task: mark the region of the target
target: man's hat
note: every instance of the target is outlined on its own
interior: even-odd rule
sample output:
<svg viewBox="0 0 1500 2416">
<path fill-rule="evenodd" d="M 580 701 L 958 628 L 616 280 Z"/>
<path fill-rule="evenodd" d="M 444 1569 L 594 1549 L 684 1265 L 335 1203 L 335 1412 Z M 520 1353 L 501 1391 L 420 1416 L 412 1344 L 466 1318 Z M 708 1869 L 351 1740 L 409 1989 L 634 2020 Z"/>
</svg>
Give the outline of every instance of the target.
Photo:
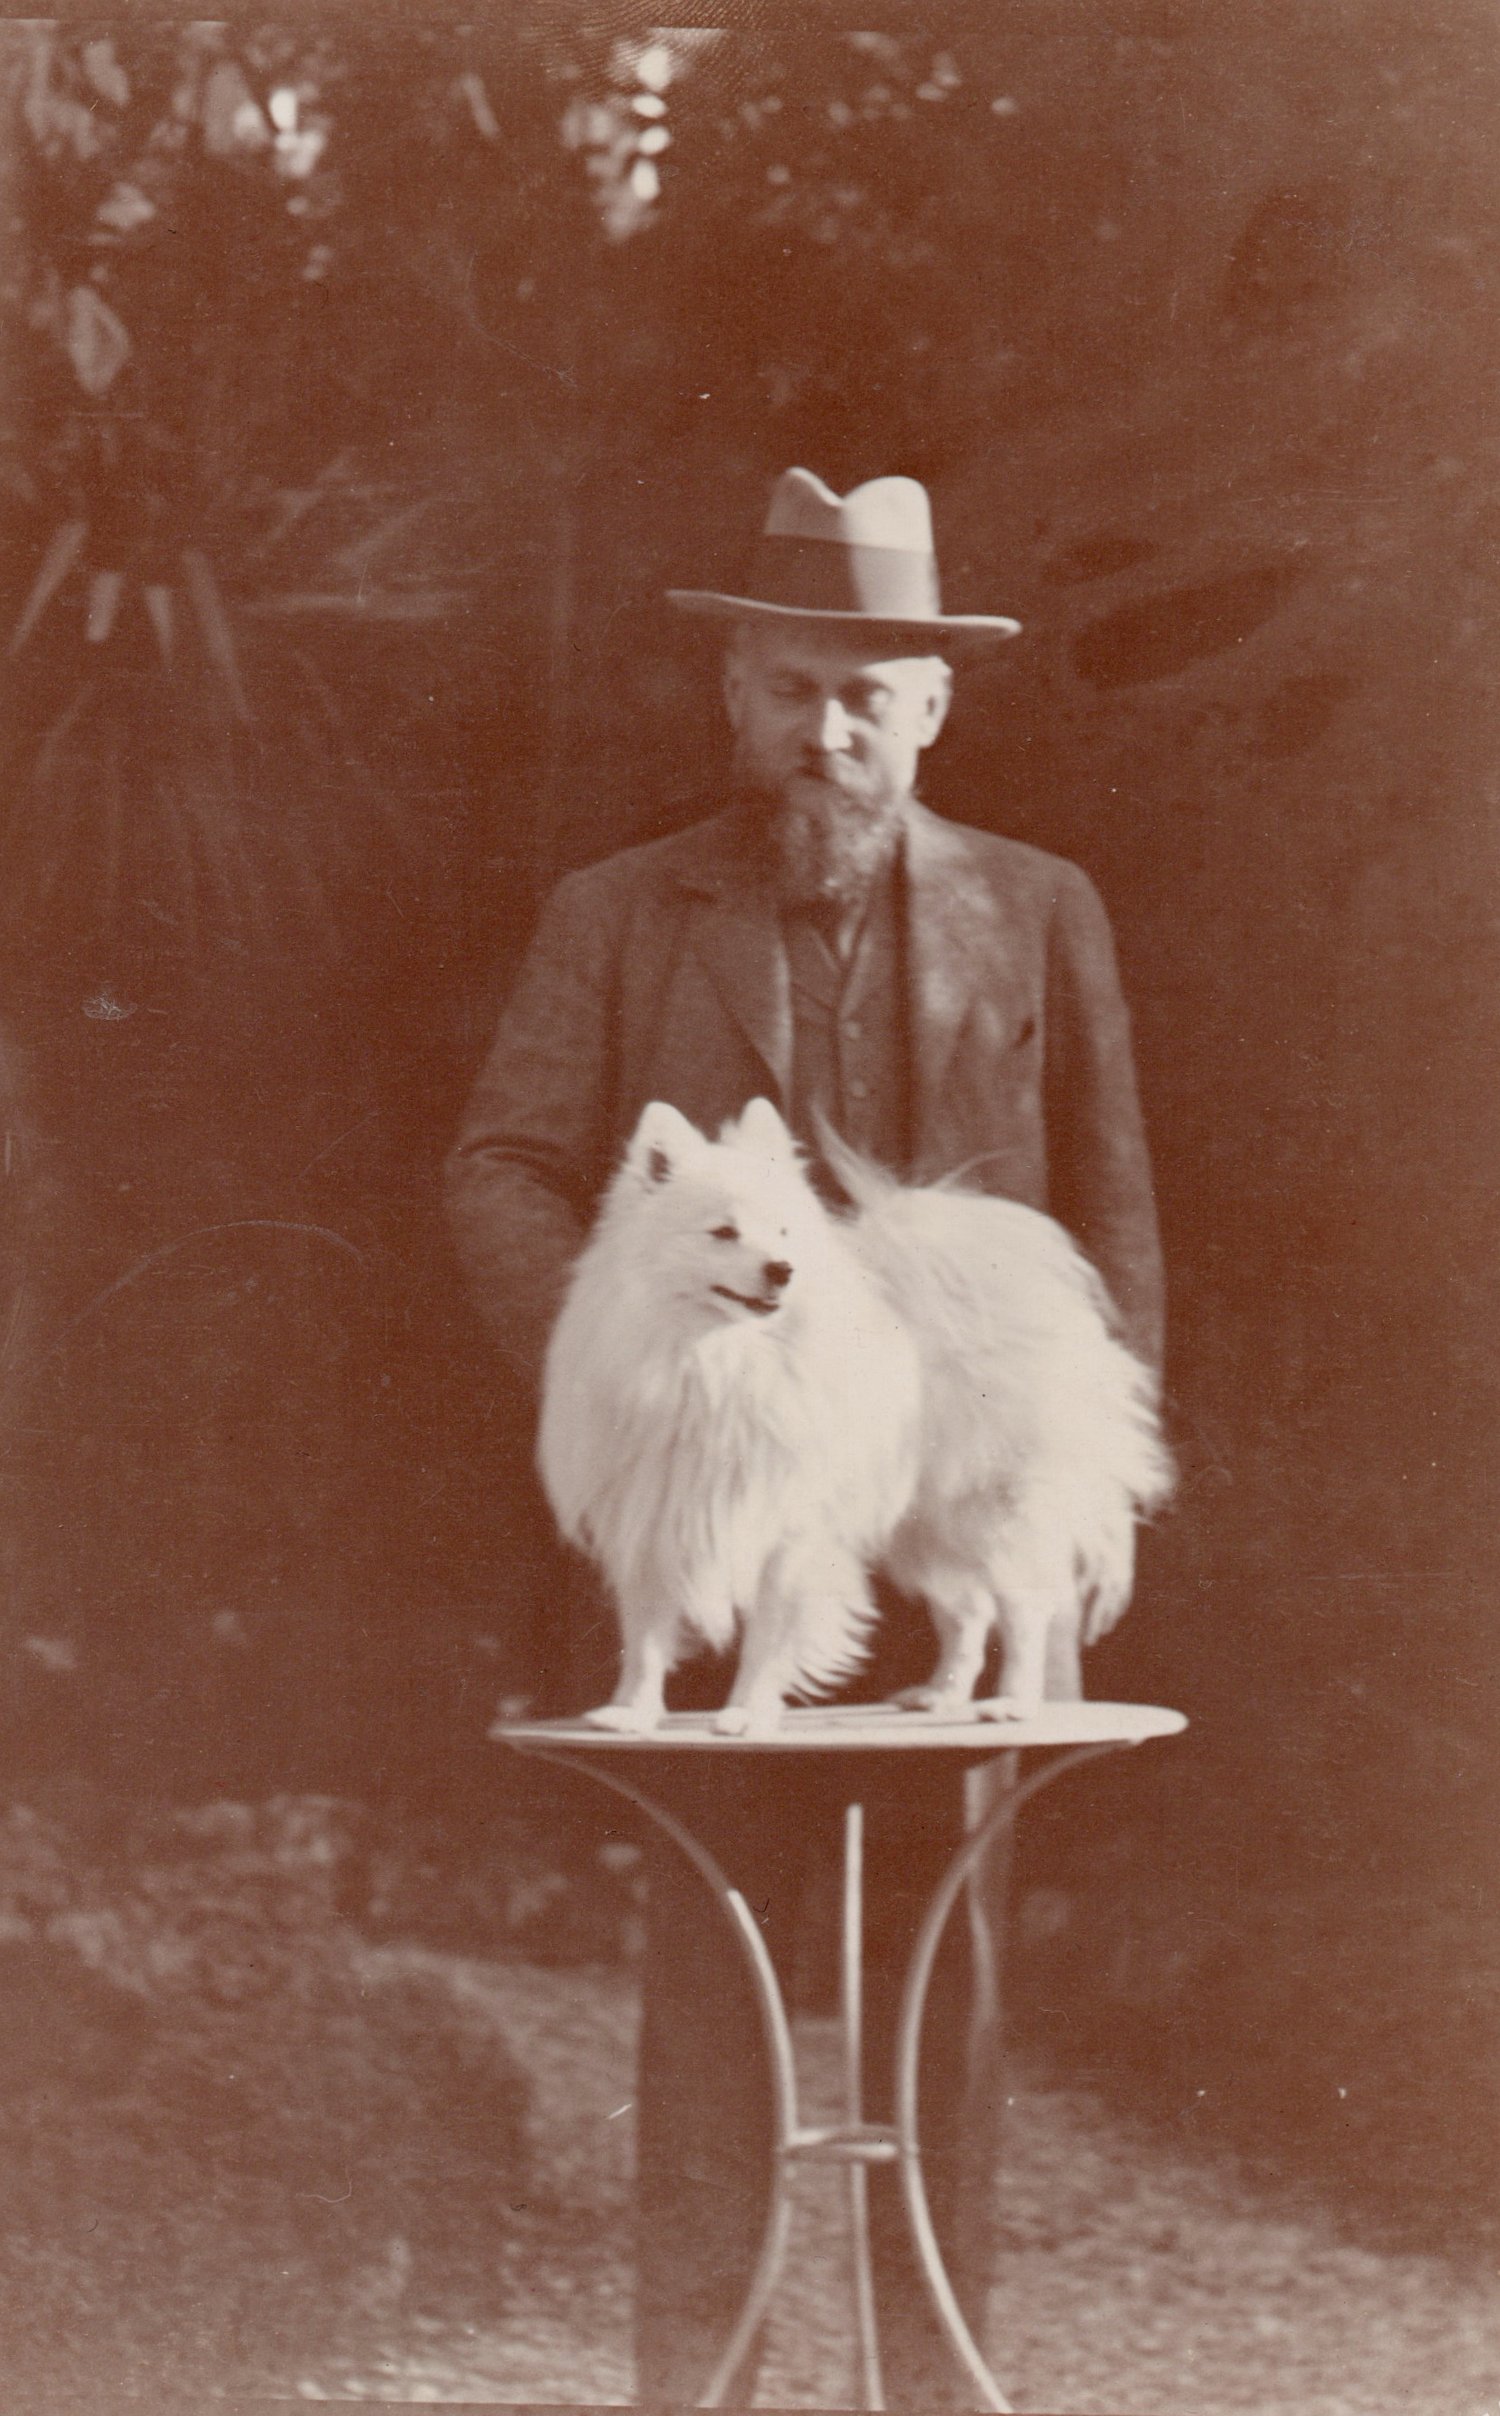
<svg viewBox="0 0 1500 2416">
<path fill-rule="evenodd" d="M 868 481 L 841 498 L 809 471 L 793 467 L 777 481 L 747 584 L 754 592 L 743 596 L 693 589 L 669 589 L 669 600 L 686 612 L 723 618 L 792 618 L 853 627 L 872 625 L 939 644 L 945 639 L 993 642 L 1016 635 L 1021 625 L 1012 618 L 989 615 L 944 615 L 941 610 L 929 498 L 921 483 L 897 475 Z"/>
</svg>

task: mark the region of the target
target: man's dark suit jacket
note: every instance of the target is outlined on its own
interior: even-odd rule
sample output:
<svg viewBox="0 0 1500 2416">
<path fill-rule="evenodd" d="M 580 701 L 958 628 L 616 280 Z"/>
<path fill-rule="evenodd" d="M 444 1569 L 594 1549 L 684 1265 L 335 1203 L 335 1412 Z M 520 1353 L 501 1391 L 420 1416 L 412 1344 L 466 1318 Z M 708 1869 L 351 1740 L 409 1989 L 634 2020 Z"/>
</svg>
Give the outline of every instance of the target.
<svg viewBox="0 0 1500 2416">
<path fill-rule="evenodd" d="M 553 894 L 473 1095 L 448 1168 L 451 1221 L 475 1299 L 509 1358 L 534 1375 L 573 1257 L 643 1105 L 665 1099 L 710 1133 L 760 1093 L 789 1112 L 792 1012 L 779 914 L 749 808 L 742 805 L 677 835 L 626 851 L 563 880 Z M 1155 1362 L 1161 1349 L 1162 1281 L 1156 1218 L 1124 1006 L 1107 919 L 1094 889 L 1079 868 L 1029 846 L 945 821 L 914 804 L 907 808 L 905 966 L 913 1080 L 913 1178 L 963 1171 L 983 1189 L 1047 1210 L 1069 1229 L 1104 1277 L 1132 1345 Z"/>
</svg>

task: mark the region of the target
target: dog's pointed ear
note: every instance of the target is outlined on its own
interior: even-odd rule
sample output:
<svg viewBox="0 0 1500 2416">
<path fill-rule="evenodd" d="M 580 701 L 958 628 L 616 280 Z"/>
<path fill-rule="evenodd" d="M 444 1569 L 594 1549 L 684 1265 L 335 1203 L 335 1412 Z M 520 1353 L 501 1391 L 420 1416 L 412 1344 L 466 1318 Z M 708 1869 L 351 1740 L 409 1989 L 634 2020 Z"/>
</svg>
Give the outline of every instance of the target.
<svg viewBox="0 0 1500 2416">
<path fill-rule="evenodd" d="M 624 1162 L 643 1182 L 652 1185 L 664 1185 L 690 1156 L 704 1146 L 702 1137 L 677 1109 L 665 1102 L 650 1102 L 643 1110 L 629 1144 Z"/>
<path fill-rule="evenodd" d="M 750 1101 L 743 1110 L 733 1131 L 737 1145 L 774 1158 L 792 1160 L 796 1158 L 796 1143 L 774 1102 L 759 1096 Z"/>
</svg>

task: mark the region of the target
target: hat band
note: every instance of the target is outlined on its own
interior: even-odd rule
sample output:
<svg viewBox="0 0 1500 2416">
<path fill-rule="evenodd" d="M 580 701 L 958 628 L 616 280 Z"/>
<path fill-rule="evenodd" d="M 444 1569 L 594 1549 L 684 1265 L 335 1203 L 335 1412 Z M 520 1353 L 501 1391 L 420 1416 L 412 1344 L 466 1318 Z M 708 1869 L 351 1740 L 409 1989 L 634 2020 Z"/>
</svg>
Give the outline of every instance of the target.
<svg viewBox="0 0 1500 2416">
<path fill-rule="evenodd" d="M 846 613 L 889 620 L 934 620 L 941 616 L 936 566 L 932 556 L 908 549 L 796 536 L 768 535 L 760 540 L 751 577 L 754 600 L 798 611 Z"/>
</svg>

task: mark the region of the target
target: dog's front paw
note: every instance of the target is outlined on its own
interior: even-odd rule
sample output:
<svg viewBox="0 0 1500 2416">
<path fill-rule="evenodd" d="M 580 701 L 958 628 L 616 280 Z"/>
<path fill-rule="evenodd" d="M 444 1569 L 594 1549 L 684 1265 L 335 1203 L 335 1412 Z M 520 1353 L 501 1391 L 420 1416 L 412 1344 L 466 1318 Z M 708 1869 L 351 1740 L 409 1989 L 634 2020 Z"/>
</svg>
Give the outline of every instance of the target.
<svg viewBox="0 0 1500 2416">
<path fill-rule="evenodd" d="M 715 1715 L 712 1724 L 715 1733 L 724 1736 L 759 1738 L 774 1736 L 780 1730 L 782 1707 L 779 1702 L 769 1706 L 728 1704 Z"/>
<path fill-rule="evenodd" d="M 659 1724 L 662 1714 L 655 1706 L 625 1702 L 610 1702 L 590 1710 L 583 1715 L 583 1723 L 598 1729 L 623 1734 L 644 1734 L 653 1731 Z"/>
<path fill-rule="evenodd" d="M 973 1716 L 981 1720 L 1001 1723 L 1035 1720 L 1042 1709 L 1041 1701 L 1013 1695 L 998 1695 L 979 1699 L 970 1706 Z"/>
<path fill-rule="evenodd" d="M 930 1682 L 901 1689 L 892 1699 L 895 1705 L 902 1709 L 938 1715 L 943 1718 L 956 1720 L 973 1716 L 977 1708 L 966 1693 L 956 1688 L 951 1689 Z"/>
</svg>

